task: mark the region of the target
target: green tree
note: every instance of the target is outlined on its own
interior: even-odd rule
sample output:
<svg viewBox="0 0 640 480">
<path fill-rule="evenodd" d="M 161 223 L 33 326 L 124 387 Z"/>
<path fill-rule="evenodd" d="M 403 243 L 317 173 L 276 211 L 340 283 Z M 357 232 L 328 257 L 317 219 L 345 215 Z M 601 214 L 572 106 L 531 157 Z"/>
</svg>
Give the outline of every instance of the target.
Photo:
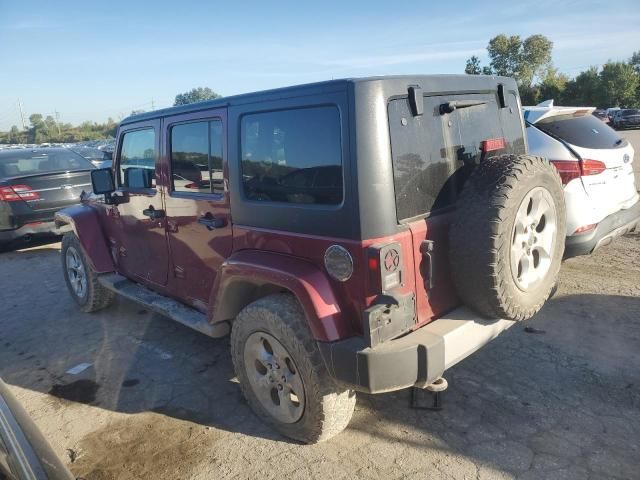
<svg viewBox="0 0 640 480">
<path fill-rule="evenodd" d="M 490 40 L 487 49 L 489 56 L 491 69 L 496 75 L 512 77 L 516 77 L 519 71 L 522 45 L 522 41 L 519 35 L 509 36 L 500 34 Z"/>
<path fill-rule="evenodd" d="M 482 71 L 480 65 L 480 61 L 478 57 L 476 56 L 472 56 L 467 60 L 465 69 L 465 73 L 471 75 L 478 75 L 482 73 Z"/>
<path fill-rule="evenodd" d="M 558 70 L 549 66 L 546 72 L 540 83 L 537 87 L 537 95 L 536 103 L 540 103 L 537 100 L 542 101 L 550 99 L 554 99 L 555 104 L 563 105 L 565 98 L 565 91 L 570 80 L 567 74 L 559 73 Z"/>
<path fill-rule="evenodd" d="M 601 79 L 599 75 L 597 67 L 593 66 L 574 77 L 576 78 L 569 81 L 566 87 L 565 94 L 565 104 L 577 106 L 596 106 L 603 107 L 607 106 L 606 101 L 603 97 L 603 89 Z"/>
<path fill-rule="evenodd" d="M 634 68 L 637 73 L 640 74 L 640 50 L 633 53 L 629 61 L 629 62 Z"/>
<path fill-rule="evenodd" d="M 207 87 L 198 87 L 190 90 L 190 91 L 176 95 L 174 103 L 174 106 L 183 105 L 219 98 L 221 98 L 221 96 Z"/>
<path fill-rule="evenodd" d="M 601 81 L 603 95 L 606 105 L 618 107 L 628 107 L 636 105 L 637 97 L 636 98 L 640 77 L 631 64 L 622 62 L 609 62 L 603 66 L 599 76 Z"/>
<path fill-rule="evenodd" d="M 530 88 L 536 80 L 540 79 L 551 65 L 551 54 L 554 43 L 543 35 L 532 35 L 523 41 L 519 35 L 509 36 L 500 34 L 490 40 L 487 49 L 490 61 L 490 66 L 484 66 L 481 70 L 478 58 L 474 56 L 468 59 L 465 68 L 466 73 L 491 75 L 492 74 L 510 77 L 514 77 L 527 94 L 534 93 Z"/>
<path fill-rule="evenodd" d="M 43 142 L 47 139 L 46 130 L 46 125 L 41 114 L 31 114 L 29 119 L 31 126 L 28 133 L 28 143 L 39 143 Z"/>
</svg>

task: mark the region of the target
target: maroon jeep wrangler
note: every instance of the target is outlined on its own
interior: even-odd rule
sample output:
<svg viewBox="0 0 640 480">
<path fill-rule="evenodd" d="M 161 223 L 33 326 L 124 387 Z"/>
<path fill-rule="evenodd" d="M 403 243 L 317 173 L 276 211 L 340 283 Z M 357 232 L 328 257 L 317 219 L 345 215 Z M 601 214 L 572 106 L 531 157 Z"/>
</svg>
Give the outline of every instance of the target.
<svg viewBox="0 0 640 480">
<path fill-rule="evenodd" d="M 73 227 L 62 243 L 62 265 L 70 293 L 85 313 L 107 307 L 117 293 L 214 338 L 231 334 L 231 356 L 241 388 L 254 412 L 291 438 L 316 443 L 338 433 L 348 425 L 355 403 L 355 391 L 374 393 L 434 385 L 447 369 L 484 345 L 509 326 L 536 313 L 548 298 L 557 277 L 564 249 L 565 214 L 561 181 L 555 169 L 543 158 L 528 156 L 517 86 L 510 78 L 484 76 L 443 75 L 339 80 L 230 97 L 131 116 L 120 124 L 113 167 L 92 172 L 93 195 L 85 195 L 81 205 L 58 212 L 56 221 Z"/>
</svg>

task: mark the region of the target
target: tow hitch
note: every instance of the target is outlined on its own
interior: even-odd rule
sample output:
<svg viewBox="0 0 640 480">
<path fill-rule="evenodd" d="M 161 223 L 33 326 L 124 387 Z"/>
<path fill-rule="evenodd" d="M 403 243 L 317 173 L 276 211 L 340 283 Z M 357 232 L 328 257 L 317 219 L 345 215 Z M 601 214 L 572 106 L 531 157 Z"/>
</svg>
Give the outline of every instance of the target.
<svg viewBox="0 0 640 480">
<path fill-rule="evenodd" d="M 432 383 L 424 387 L 412 387 L 411 403 L 410 407 L 416 409 L 437 410 L 442 410 L 442 394 L 448 387 L 448 383 L 446 379 L 441 376 Z"/>
</svg>

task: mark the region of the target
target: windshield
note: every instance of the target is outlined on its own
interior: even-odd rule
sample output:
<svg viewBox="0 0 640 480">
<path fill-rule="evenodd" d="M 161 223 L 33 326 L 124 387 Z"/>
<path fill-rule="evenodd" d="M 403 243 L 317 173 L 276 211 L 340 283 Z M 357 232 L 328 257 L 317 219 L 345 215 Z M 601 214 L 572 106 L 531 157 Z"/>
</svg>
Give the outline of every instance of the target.
<svg viewBox="0 0 640 480">
<path fill-rule="evenodd" d="M 618 148 L 625 145 L 625 143 L 618 133 L 592 115 L 588 114 L 579 116 L 574 116 L 574 114 L 564 114 L 545 118 L 535 123 L 535 126 L 543 131 L 568 143 L 580 147 L 594 149 L 601 149 Z"/>
<path fill-rule="evenodd" d="M 32 150 L 26 149 L 17 151 L 3 152 L 0 156 L 0 177 L 13 177 L 59 171 L 66 171 L 85 170 L 92 169 L 93 165 L 87 160 L 81 156 L 69 150 L 60 148 L 62 149 L 40 150 Z"/>
</svg>

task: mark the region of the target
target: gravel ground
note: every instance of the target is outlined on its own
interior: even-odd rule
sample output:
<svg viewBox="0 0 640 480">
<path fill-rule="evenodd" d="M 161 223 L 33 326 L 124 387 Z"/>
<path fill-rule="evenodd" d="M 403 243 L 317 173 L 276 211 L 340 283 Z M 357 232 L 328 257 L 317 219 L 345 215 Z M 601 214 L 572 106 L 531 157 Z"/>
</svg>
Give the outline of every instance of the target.
<svg viewBox="0 0 640 480">
<path fill-rule="evenodd" d="M 58 243 L 0 254 L 0 374 L 74 473 L 88 480 L 100 479 L 321 478 L 569 479 L 640 478 L 640 234 L 630 234 L 588 257 L 572 259 L 563 264 L 559 291 L 535 318 L 510 330 L 447 373 L 450 386 L 444 397 L 444 408 L 437 412 L 410 409 L 410 391 L 374 396 L 360 395 L 350 427 L 334 439 L 316 446 L 301 446 L 276 435 L 253 416 L 234 382 L 227 340 L 210 339 L 125 301 L 97 314 L 81 314 L 68 295 L 61 275 Z M 64 372 L 84 361 L 92 365 L 76 375 Z M 640 131 L 625 132 L 640 153 Z M 539 334 L 525 333 L 524 326 L 534 327 Z"/>
</svg>

